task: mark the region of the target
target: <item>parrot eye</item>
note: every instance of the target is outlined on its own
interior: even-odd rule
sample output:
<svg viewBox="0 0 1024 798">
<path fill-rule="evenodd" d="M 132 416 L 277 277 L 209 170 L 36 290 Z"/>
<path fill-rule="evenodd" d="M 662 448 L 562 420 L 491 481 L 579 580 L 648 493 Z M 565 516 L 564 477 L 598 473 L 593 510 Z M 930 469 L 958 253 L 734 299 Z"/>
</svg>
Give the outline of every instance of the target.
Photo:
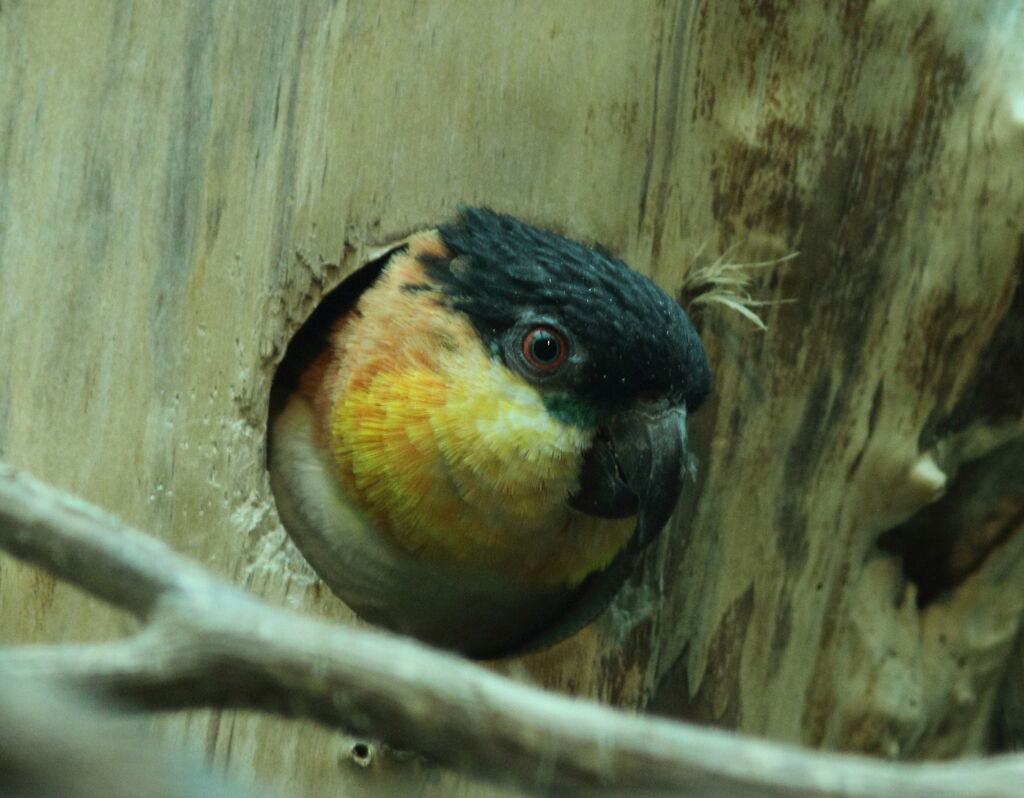
<svg viewBox="0 0 1024 798">
<path fill-rule="evenodd" d="M 523 339 L 522 348 L 523 355 L 529 365 L 543 371 L 552 371 L 562 364 L 567 355 L 567 346 L 562 335 L 550 327 L 540 326 L 530 330 Z"/>
</svg>

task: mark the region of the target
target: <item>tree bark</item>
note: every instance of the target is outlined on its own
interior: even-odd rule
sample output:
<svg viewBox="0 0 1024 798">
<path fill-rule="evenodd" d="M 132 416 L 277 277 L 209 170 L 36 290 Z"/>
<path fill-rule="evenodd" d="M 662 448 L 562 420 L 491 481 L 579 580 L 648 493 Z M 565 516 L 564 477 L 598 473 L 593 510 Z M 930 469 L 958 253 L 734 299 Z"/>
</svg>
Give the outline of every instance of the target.
<svg viewBox="0 0 1024 798">
<path fill-rule="evenodd" d="M 1016 475 L 1024 438 L 1024 180 L 1024 2 L 595 2 L 462 4 L 444 0 L 393 6 L 367 2 L 118 4 L 94 1 L 51 7 L 7 0 L 0 7 L 0 330 L 0 457 L 104 507 L 265 600 L 349 624 L 353 616 L 315 577 L 279 526 L 264 467 L 268 388 L 288 340 L 323 295 L 392 238 L 449 217 L 457 203 L 483 204 L 606 246 L 686 302 L 703 289 L 695 268 L 720 256 L 737 263 L 799 256 L 760 271 L 754 299 L 794 301 L 761 308 L 766 333 L 719 303 L 693 306 L 717 376 L 715 397 L 691 422 L 701 467 L 665 537 L 598 624 L 546 652 L 491 667 L 558 690 L 802 744 L 902 758 L 956 757 L 1011 743 L 1020 724 L 1001 709 L 1020 705 L 1024 492 Z M 488 790 L 400 757 L 379 768 L 348 767 L 348 741 L 318 727 L 229 710 L 163 718 L 164 735 L 202 742 L 214 763 L 290 793 Z M 5 643 L 108 640 L 129 630 L 124 618 L 11 560 L 0 559 L 0 637 Z"/>
</svg>

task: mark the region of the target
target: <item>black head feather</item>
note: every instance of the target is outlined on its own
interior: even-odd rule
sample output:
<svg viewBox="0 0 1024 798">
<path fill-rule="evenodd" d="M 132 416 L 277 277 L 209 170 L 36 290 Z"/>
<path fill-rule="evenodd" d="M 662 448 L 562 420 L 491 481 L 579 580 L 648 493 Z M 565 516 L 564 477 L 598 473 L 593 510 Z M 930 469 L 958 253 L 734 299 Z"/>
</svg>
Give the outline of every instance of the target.
<svg viewBox="0 0 1024 798">
<path fill-rule="evenodd" d="M 621 406 L 641 395 L 660 395 L 693 411 L 704 401 L 711 389 L 711 375 L 703 345 L 685 312 L 655 284 L 601 248 L 593 248 L 524 223 L 512 217 L 480 208 L 461 208 L 456 222 L 439 228 L 439 234 L 452 258 L 427 262 L 431 276 L 441 284 L 453 307 L 466 313 L 485 342 L 498 354 L 502 338 L 526 316 L 552 319 L 584 346 L 587 359 L 566 389 L 597 407 Z"/>
</svg>

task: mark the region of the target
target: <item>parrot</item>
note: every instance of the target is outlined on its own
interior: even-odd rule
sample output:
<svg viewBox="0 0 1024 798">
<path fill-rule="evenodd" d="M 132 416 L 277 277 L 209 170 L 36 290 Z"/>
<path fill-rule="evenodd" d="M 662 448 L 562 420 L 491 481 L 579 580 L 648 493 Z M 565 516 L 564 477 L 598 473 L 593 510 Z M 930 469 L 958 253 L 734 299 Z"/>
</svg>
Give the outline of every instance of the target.
<svg viewBox="0 0 1024 798">
<path fill-rule="evenodd" d="M 594 621 L 635 568 L 638 556 L 666 527 L 693 461 L 687 447 L 687 418 L 711 393 L 712 374 L 703 344 L 686 312 L 658 286 L 601 247 L 584 244 L 487 208 L 459 207 L 454 221 L 414 234 L 373 269 L 364 268 L 357 291 L 320 330 L 276 391 L 268 440 L 268 472 L 282 524 L 306 559 L 331 590 L 367 622 L 470 656 L 487 659 L 548 646 Z"/>
</svg>

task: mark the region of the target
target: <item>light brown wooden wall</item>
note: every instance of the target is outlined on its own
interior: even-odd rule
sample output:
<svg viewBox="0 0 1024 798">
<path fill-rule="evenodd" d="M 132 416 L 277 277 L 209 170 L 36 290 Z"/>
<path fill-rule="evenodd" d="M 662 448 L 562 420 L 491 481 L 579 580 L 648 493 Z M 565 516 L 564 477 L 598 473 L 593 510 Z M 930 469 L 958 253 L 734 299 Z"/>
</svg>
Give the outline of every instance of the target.
<svg viewBox="0 0 1024 798">
<path fill-rule="evenodd" d="M 278 522 L 263 466 L 267 394 L 282 348 L 319 297 L 392 237 L 449 217 L 458 203 L 485 204 L 605 245 L 677 295 L 696 262 L 800 257 L 764 271 L 757 296 L 794 301 L 762 308 L 767 334 L 717 304 L 695 310 L 718 377 L 715 398 L 692 422 L 701 467 L 672 528 L 621 600 L 618 614 L 551 651 L 501 668 L 545 684 L 635 707 L 653 700 L 661 711 L 781 739 L 900 756 L 950 755 L 982 749 L 1024 605 L 1020 482 L 990 457 L 1022 441 L 1024 307 L 1020 286 L 1024 262 L 1024 10 L 1021 2 L 593 2 L 345 2 L 3 3 L 0 7 L 0 457 L 114 512 L 261 596 L 326 617 L 350 618 L 291 548 Z M 202 713 L 162 720 L 162 728 L 249 778 L 305 796 L 364 786 L 384 794 L 425 785 L 437 794 L 480 794 L 473 785 L 384 757 L 368 772 L 346 765 L 347 741 L 309 725 L 234 713 Z M 960 544 L 970 565 L 938 599 L 919 609 L 898 557 L 877 548 L 878 537 L 931 503 L 965 462 L 998 487 L 995 516 L 920 529 L 908 556 Z M 99 639 L 127 631 L 126 620 L 4 558 L 0 562 L 0 641 Z"/>
</svg>

